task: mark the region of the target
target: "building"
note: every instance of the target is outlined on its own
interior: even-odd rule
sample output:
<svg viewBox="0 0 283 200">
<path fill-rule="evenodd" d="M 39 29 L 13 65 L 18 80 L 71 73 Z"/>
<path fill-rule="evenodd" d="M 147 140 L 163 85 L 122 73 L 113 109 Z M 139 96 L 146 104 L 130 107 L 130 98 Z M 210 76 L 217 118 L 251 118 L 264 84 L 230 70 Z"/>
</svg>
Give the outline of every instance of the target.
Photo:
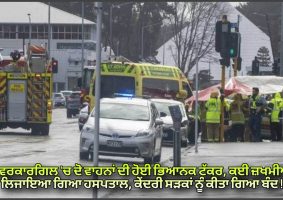
<svg viewBox="0 0 283 200">
<path fill-rule="evenodd" d="M 50 56 L 58 60 L 58 73 L 54 75 L 54 91 L 58 91 L 68 89 L 72 90 L 77 84 L 77 78 L 81 76 L 82 62 L 82 18 L 51 6 L 50 9 L 50 17 L 51 31 L 50 50 L 51 48 Z M 48 41 L 48 5 L 40 2 L 0 2 L 0 6 L 1 10 L 0 15 L 0 48 L 3 48 L 2 55 L 10 55 L 10 52 L 16 49 L 23 49 L 23 45 L 27 45 L 29 41 L 29 29 L 31 24 L 31 43 L 39 45 L 47 45 Z M 96 36 L 96 26 L 94 22 L 84 19 L 84 65 L 93 65 L 96 58 L 95 49 L 96 44 L 95 40 Z M 103 58 L 105 52 L 102 52 L 102 60 Z"/>
<path fill-rule="evenodd" d="M 240 20 L 239 27 L 239 31 L 241 34 L 241 50 L 242 64 L 241 71 L 238 72 L 238 75 L 248 75 L 251 70 L 252 60 L 257 56 L 257 52 L 260 47 L 264 46 L 269 49 L 271 61 L 273 61 L 270 38 L 254 24 L 228 2 L 223 2 L 229 11 L 227 14 L 228 20 L 233 23 L 237 23 L 238 15 Z M 211 74 L 212 80 L 217 81 L 221 80 L 221 67 L 219 61 L 220 57 L 218 53 L 210 56 L 218 58 L 209 60 L 207 59 L 200 59 L 199 64 L 199 71 L 208 70 Z M 174 61 L 174 53 L 176 56 L 176 50 L 174 50 L 175 47 L 173 38 L 164 43 L 158 50 L 157 49 L 158 53 L 156 57 L 162 64 L 169 65 L 177 65 Z M 226 68 L 226 72 L 225 75 L 227 79 L 233 75 L 233 71 L 230 66 L 230 68 Z M 194 66 L 189 73 L 189 77 L 188 78 L 192 80 L 196 71 Z M 272 70 L 272 66 L 268 69 L 259 69 L 265 71 L 261 74 L 270 74 Z"/>
</svg>

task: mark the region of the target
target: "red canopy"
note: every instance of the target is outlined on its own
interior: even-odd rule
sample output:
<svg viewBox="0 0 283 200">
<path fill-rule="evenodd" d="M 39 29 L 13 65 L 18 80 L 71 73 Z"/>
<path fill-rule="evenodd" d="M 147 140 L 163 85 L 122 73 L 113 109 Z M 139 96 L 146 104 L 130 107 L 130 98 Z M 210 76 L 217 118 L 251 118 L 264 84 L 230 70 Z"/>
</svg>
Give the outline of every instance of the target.
<svg viewBox="0 0 283 200">
<path fill-rule="evenodd" d="M 211 92 L 218 90 L 219 90 L 219 89 L 221 86 L 221 84 L 217 84 L 212 86 L 211 86 L 205 89 L 198 92 L 198 101 L 207 101 L 210 97 Z M 195 100 L 195 96 L 192 96 L 186 100 L 185 102 L 187 105 L 187 103 Z"/>
</svg>

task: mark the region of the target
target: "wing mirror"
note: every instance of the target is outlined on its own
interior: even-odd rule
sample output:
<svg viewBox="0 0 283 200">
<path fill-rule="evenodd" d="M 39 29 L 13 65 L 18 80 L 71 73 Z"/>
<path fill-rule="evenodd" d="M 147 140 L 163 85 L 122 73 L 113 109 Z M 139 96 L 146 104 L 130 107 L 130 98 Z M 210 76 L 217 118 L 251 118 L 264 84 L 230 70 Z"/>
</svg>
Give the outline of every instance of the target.
<svg viewBox="0 0 283 200">
<path fill-rule="evenodd" d="M 156 119 L 155 124 L 158 125 L 163 125 L 164 123 L 162 119 Z"/>
</svg>

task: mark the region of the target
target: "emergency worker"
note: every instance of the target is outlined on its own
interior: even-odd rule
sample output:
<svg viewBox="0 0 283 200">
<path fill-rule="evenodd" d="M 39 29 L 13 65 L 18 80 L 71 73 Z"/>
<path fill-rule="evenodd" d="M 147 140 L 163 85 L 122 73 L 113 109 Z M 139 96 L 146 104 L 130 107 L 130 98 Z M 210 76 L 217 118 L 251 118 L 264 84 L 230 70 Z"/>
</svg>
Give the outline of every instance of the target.
<svg viewBox="0 0 283 200">
<path fill-rule="evenodd" d="M 266 106 L 266 99 L 259 95 L 259 89 L 256 87 L 255 86 L 252 90 L 252 94 L 249 100 L 249 108 L 250 112 L 249 123 L 252 136 L 252 141 L 255 142 L 261 142 L 261 129 L 262 115 Z"/>
<path fill-rule="evenodd" d="M 236 94 L 233 99 L 233 101 L 230 106 L 230 113 L 232 124 L 231 130 L 230 133 L 230 138 L 231 142 L 235 142 L 239 141 L 244 142 L 245 121 L 245 117 L 244 112 L 248 110 L 246 109 L 245 105 L 245 102 L 244 102 L 241 94 Z"/>
<path fill-rule="evenodd" d="M 273 98 L 272 98 L 268 104 L 267 109 L 270 113 L 271 111 L 270 120 L 270 125 L 271 137 L 272 141 L 281 141 L 282 137 L 281 128 L 279 120 L 279 115 L 282 105 L 283 100 L 280 93 L 278 92 L 279 93 L 275 93 Z"/>
<path fill-rule="evenodd" d="M 219 127 L 220 123 L 221 105 L 221 101 L 219 97 L 218 96 L 218 92 L 216 91 L 214 92 L 212 92 L 209 99 L 208 100 L 205 105 L 206 109 L 206 118 L 207 136 L 208 142 L 218 142 L 219 140 Z"/>
</svg>

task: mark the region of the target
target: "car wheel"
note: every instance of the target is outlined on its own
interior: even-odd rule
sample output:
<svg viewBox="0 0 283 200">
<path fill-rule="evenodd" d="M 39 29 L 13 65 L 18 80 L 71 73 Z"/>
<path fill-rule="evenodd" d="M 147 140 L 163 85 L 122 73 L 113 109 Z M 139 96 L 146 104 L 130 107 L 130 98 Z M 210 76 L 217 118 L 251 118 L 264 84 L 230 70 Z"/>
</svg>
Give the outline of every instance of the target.
<svg viewBox="0 0 283 200">
<path fill-rule="evenodd" d="M 67 118 L 72 118 L 72 114 L 71 114 L 70 110 L 67 109 Z"/>
<path fill-rule="evenodd" d="M 49 135 L 49 125 L 42 125 L 41 128 L 41 134 L 45 136 Z"/>
<path fill-rule="evenodd" d="M 188 144 L 187 140 L 182 140 L 181 143 L 181 147 L 187 147 L 188 145 Z"/>
<path fill-rule="evenodd" d="M 149 157 L 145 158 L 144 159 L 144 164 L 153 164 L 154 162 L 154 158 L 152 157 L 147 158 Z"/>
<path fill-rule="evenodd" d="M 33 128 L 32 126 L 31 135 L 40 135 L 40 129 L 38 127 L 34 126 Z"/>
<path fill-rule="evenodd" d="M 89 158 L 89 153 L 87 152 L 80 152 L 80 160 L 88 160 Z"/>
<path fill-rule="evenodd" d="M 159 153 L 159 154 L 155 156 L 153 160 L 154 160 L 154 163 L 159 163 L 161 159 L 161 153 Z"/>
</svg>

